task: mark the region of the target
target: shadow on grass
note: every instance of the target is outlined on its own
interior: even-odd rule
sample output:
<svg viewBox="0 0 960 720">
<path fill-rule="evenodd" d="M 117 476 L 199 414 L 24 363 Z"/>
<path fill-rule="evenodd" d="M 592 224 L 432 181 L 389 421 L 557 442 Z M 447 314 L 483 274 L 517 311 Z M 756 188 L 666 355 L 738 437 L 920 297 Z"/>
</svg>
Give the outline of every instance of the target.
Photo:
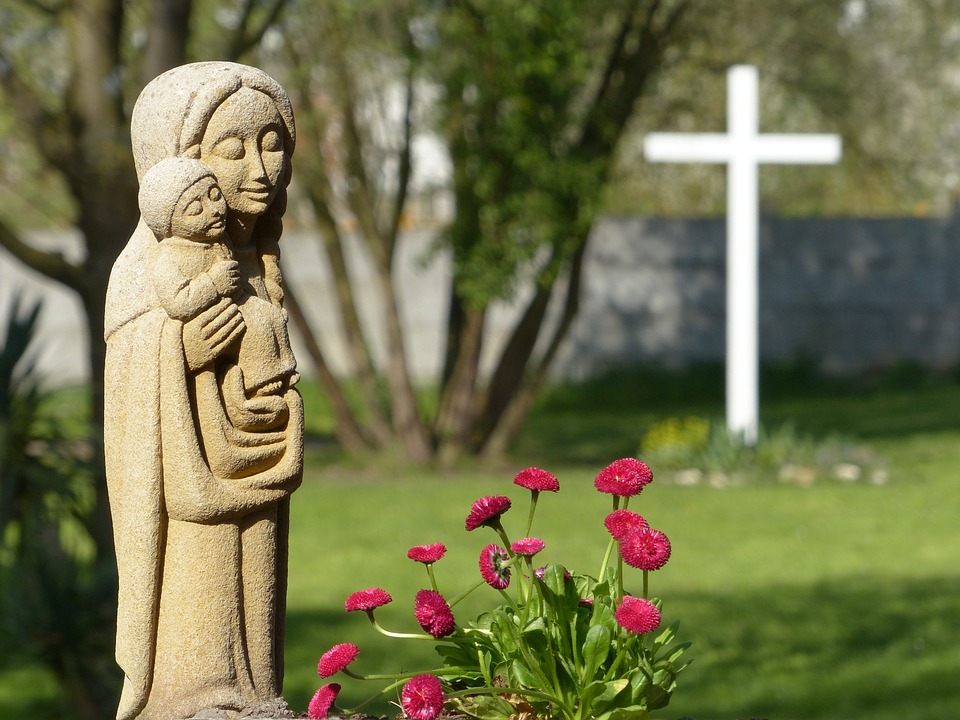
<svg viewBox="0 0 960 720">
<path fill-rule="evenodd" d="M 801 720 L 852 718 L 863 720 L 927 720 L 960 716 L 960 650 L 955 643 L 960 634 L 960 578 L 942 578 L 903 582 L 872 577 L 806 587 L 785 587 L 744 594 L 671 596 L 667 610 L 684 620 L 681 634 L 695 641 L 690 653 L 697 659 L 682 682 L 667 717 L 689 715 L 699 720 L 746 717 Z"/>
<path fill-rule="evenodd" d="M 722 420 L 724 384 L 722 365 L 709 364 L 673 372 L 644 367 L 623 369 L 577 384 L 557 385 L 544 390 L 517 441 L 513 455 L 536 464 L 598 465 L 614 457 L 637 454 L 642 436 L 654 424 L 668 417 L 698 416 L 713 420 Z M 939 375 L 906 363 L 879 373 L 842 378 L 819 375 L 808 363 L 765 365 L 761 372 L 761 422 L 770 429 L 790 423 L 798 433 L 816 438 L 836 436 L 858 440 L 888 440 L 924 433 L 960 430 L 960 385 L 954 375 Z"/>
<path fill-rule="evenodd" d="M 675 593 L 665 600 L 667 618 L 682 618 L 680 637 L 695 641 L 689 653 L 696 660 L 680 679 L 680 686 L 670 707 L 655 716 L 666 719 L 688 716 L 701 720 L 730 720 L 753 717 L 775 720 L 903 720 L 932 720 L 960 716 L 960 647 L 960 578 L 939 578 L 904 582 L 868 577 L 804 587 L 783 587 L 721 595 Z M 312 670 L 320 653 L 337 642 L 356 641 L 362 649 L 357 663 L 364 672 L 394 672 L 401 667 L 420 668 L 434 656 L 431 643 L 391 642 L 388 651 L 373 651 L 367 639 L 349 637 L 358 623 L 338 609 L 293 612 L 288 616 L 287 683 L 285 694 L 293 707 L 304 708 L 311 693 L 322 683 Z M 374 682 L 347 687 L 350 681 L 338 676 L 330 680 L 344 683 L 344 700 L 353 703 L 384 686 Z M 373 709 L 393 715 L 395 711 L 386 702 Z"/>
</svg>

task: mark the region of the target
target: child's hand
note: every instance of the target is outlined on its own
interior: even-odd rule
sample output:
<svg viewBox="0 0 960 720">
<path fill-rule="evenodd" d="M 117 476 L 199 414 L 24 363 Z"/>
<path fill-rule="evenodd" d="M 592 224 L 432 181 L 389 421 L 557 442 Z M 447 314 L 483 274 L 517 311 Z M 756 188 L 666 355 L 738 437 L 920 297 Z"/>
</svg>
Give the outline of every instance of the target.
<svg viewBox="0 0 960 720">
<path fill-rule="evenodd" d="M 212 265 L 208 273 L 217 290 L 222 297 L 228 297 L 232 295 L 237 291 L 239 283 L 239 268 L 238 263 L 234 260 L 224 260 L 216 262 Z"/>
</svg>

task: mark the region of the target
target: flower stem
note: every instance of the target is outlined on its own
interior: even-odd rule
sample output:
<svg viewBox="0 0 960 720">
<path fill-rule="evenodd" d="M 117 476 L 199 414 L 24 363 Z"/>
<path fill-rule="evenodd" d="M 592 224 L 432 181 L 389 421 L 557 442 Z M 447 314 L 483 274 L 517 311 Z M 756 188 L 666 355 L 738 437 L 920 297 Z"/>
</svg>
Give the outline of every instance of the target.
<svg viewBox="0 0 960 720">
<path fill-rule="evenodd" d="M 533 521 L 540 492 L 539 490 L 531 490 L 531 499 L 526 530 L 524 536 L 525 537 L 530 537 Z"/>
<path fill-rule="evenodd" d="M 602 560 L 600 570 L 597 575 L 598 580 L 603 580 L 606 576 L 606 569 L 616 541 L 613 537 L 611 537 Z"/>
<path fill-rule="evenodd" d="M 402 639 L 419 639 L 433 641 L 437 639 L 432 636 L 427 634 L 411 633 L 400 633 L 386 630 L 381 626 L 379 624 L 372 615 L 370 617 L 372 625 L 380 633 L 388 637 Z"/>
<path fill-rule="evenodd" d="M 501 523 L 498 521 L 496 524 L 491 526 L 497 532 L 504 544 L 504 547 L 507 553 L 511 553 L 510 546 L 511 548 L 511 543 Z"/>
<path fill-rule="evenodd" d="M 432 563 L 427 563 L 426 567 L 431 586 L 434 591 L 439 593 L 439 591 L 433 570 Z"/>
<path fill-rule="evenodd" d="M 622 556 L 618 555 L 617 574 L 617 599 L 622 601 L 625 594 L 624 590 L 623 575 L 624 577 L 623 564 L 623 560 Z"/>
<path fill-rule="evenodd" d="M 480 587 L 486 584 L 485 580 L 481 579 L 458 595 L 450 601 L 448 603 L 451 609 L 466 597 Z"/>
</svg>

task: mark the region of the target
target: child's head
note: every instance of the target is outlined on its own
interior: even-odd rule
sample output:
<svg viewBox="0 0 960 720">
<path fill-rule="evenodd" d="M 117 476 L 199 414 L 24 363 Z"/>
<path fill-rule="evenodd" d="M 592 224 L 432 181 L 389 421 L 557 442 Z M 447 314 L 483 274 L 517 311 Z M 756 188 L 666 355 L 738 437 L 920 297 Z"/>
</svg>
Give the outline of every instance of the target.
<svg viewBox="0 0 960 720">
<path fill-rule="evenodd" d="M 211 168 L 203 161 L 187 158 L 169 158 L 159 162 L 148 170 L 141 181 L 138 200 L 144 221 L 159 239 L 177 236 L 195 240 L 213 241 L 221 236 L 225 228 L 226 204 Z"/>
</svg>

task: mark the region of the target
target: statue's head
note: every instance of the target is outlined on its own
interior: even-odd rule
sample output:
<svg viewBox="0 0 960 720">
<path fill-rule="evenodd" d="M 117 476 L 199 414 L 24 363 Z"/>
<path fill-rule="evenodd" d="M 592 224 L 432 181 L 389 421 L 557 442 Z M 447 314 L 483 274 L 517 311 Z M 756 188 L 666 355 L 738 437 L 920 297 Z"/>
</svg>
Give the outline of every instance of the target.
<svg viewBox="0 0 960 720">
<path fill-rule="evenodd" d="M 290 160 L 295 144 L 295 125 L 289 97 L 278 83 L 260 69 L 228 62 L 202 62 L 177 67 L 158 76 L 145 87 L 134 108 L 131 126 L 132 143 L 138 178 L 142 181 L 148 170 L 164 158 L 179 157 L 199 159 L 208 164 L 217 178 L 230 211 L 241 215 L 260 216 L 273 206 L 280 216 L 285 208 L 285 190 L 290 178 Z"/>
<path fill-rule="evenodd" d="M 141 181 L 139 195 L 139 205 L 144 221 L 158 239 L 176 236 L 203 242 L 218 240 L 225 230 L 226 204 L 217 180 L 210 166 L 200 160 L 179 157 L 161 160 L 147 171 Z"/>
</svg>

